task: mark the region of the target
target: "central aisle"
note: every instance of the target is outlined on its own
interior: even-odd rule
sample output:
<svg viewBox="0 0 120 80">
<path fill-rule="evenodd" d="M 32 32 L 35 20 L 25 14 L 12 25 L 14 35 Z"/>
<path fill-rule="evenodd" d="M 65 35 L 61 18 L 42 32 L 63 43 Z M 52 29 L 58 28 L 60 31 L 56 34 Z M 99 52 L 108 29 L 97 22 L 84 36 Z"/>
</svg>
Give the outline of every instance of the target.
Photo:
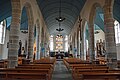
<svg viewBox="0 0 120 80">
<path fill-rule="evenodd" d="M 70 72 L 71 71 L 68 71 L 66 67 L 63 62 L 64 61 L 56 61 L 56 63 L 54 71 L 52 76 L 52 80 L 72 80 L 72 76 Z"/>
</svg>

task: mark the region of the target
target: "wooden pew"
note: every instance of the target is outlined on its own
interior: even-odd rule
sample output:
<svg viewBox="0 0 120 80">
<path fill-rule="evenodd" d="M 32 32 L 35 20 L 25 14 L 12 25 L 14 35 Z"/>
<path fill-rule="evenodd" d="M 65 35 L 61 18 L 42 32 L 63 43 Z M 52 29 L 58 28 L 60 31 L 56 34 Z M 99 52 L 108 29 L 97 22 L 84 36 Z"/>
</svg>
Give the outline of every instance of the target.
<svg viewBox="0 0 120 80">
<path fill-rule="evenodd" d="M 96 68 L 92 68 L 88 69 L 90 68 L 85 69 L 87 68 L 83 68 L 79 69 L 81 68 L 76 68 L 76 69 L 72 74 L 74 80 L 85 80 L 83 79 L 87 80 L 85 79 L 90 80 L 88 79 L 95 80 L 93 79 L 97 80 L 101 79 L 99 80 L 104 80 L 104 79 L 106 77 L 106 79 L 105 80 L 116 80 L 117 78 L 119 80 L 120 78 L 120 77 L 118 78 L 118 75 L 117 76 L 116 78 L 116 76 L 108 77 L 112 74 L 119 74 L 120 74 L 120 69 L 116 69 L 102 68 L 104 67 L 100 68 L 101 67 L 97 68 L 98 66 Z M 86 74 L 89 74 L 87 73 L 91 74 L 95 73 L 93 74 L 102 73 L 108 73 L 109 74 L 110 72 L 110 75 L 108 75 L 106 76 L 105 74 L 105 77 L 103 77 L 104 75 L 99 75 L 99 76 L 104 78 L 102 78 L 100 78 L 95 75 L 94 77 L 97 77 L 95 78 L 91 77 L 90 79 L 87 75 L 87 78 L 81 79 L 80 76 L 81 78 L 81 74 L 85 74 L 86 77 Z M 112 79 L 110 79 L 110 78 L 111 78 Z"/>
<path fill-rule="evenodd" d="M 117 63 L 119 69 L 120 67 L 120 60 L 117 60 Z"/>
<path fill-rule="evenodd" d="M 46 69 L 53 70 L 53 68 L 48 66 L 17 66 L 14 68 L 21 69 Z"/>
<path fill-rule="evenodd" d="M 68 69 L 69 68 L 71 70 L 72 70 L 73 79 L 76 80 L 85 80 L 83 79 L 88 80 L 109 80 L 107 79 L 112 80 L 114 80 L 119 79 L 120 80 L 120 79 L 119 74 L 120 76 L 120 70 L 116 71 L 108 69 L 110 68 L 108 67 L 104 64 L 105 65 L 101 64 L 103 65 L 97 64 L 92 64 L 88 62 L 83 62 L 85 61 L 81 62 L 81 60 L 73 59 L 64 59 L 64 63 Z M 88 76 L 89 74 L 93 74 L 93 77 Z M 86 74 L 88 74 L 87 76 L 86 78 Z M 103 75 L 101 74 L 105 74 L 105 76 Z M 98 73 L 100 74 L 97 74 Z"/>
<path fill-rule="evenodd" d="M 50 72 L 50 77 L 52 77 L 53 70 L 54 70 L 52 65 L 38 65 L 40 64 L 36 65 L 37 64 L 33 65 L 28 65 L 30 64 L 26 65 L 16 66 L 16 69 L 48 69 Z"/>
<path fill-rule="evenodd" d="M 72 75 L 75 80 L 77 78 L 79 74 L 92 73 L 101 73 L 102 72 L 107 73 L 108 71 L 108 69 L 78 69 L 74 71 L 72 71 Z"/>
<path fill-rule="evenodd" d="M 42 58 L 39 60 L 35 60 L 31 63 L 34 64 L 52 64 L 54 67 L 56 60 L 55 58 Z"/>
<path fill-rule="evenodd" d="M 63 59 L 70 64 L 92 64 L 90 62 L 85 60 L 81 60 L 78 58 L 70 58 L 66 59 Z"/>
<path fill-rule="evenodd" d="M 19 65 L 15 67 L 17 68 L 28 69 L 26 68 L 31 69 L 50 69 L 51 73 L 52 71 L 53 73 L 54 67 L 52 64 L 21 64 L 23 65 Z"/>
<path fill-rule="evenodd" d="M 101 69 L 108 68 L 106 69 L 110 68 L 105 65 L 101 65 L 97 64 L 99 65 L 93 64 L 73 64 L 71 65 L 70 66 L 71 70 L 74 70 L 76 68 L 85 68 L 83 69 L 87 68 L 85 69 L 90 68 L 98 68 L 96 69 L 101 68 L 103 68 Z"/>
<path fill-rule="evenodd" d="M 4 68 L 4 61 L 0 61 L 0 68 Z"/>
<path fill-rule="evenodd" d="M 19 65 L 15 67 L 28 67 L 31 66 L 29 67 L 35 66 L 41 68 L 50 68 L 54 69 L 54 66 L 51 64 L 21 64 L 23 65 Z"/>
<path fill-rule="evenodd" d="M 77 58 L 67 58 L 69 59 L 64 59 L 63 61 L 66 66 L 69 71 L 73 65 L 88 65 L 92 64 L 88 61 L 84 61 Z"/>
<path fill-rule="evenodd" d="M 107 72 L 112 73 L 120 73 L 120 69 L 119 68 L 117 69 L 109 69 L 109 71 Z"/>
<path fill-rule="evenodd" d="M 0 72 L 0 80 L 1 80 L 6 78 L 6 74 L 8 73 L 5 72 Z"/>
<path fill-rule="evenodd" d="M 24 73 L 12 72 L 13 73 L 9 72 L 0 72 L 0 80 L 49 80 L 48 77 L 48 75 L 46 74 L 41 73 L 43 74 L 38 73 L 40 74 L 36 73 Z"/>
<path fill-rule="evenodd" d="M 72 75 L 74 79 L 79 76 L 76 75 L 84 73 L 87 73 L 90 72 L 88 73 L 92 72 L 90 73 L 97 72 L 95 73 L 101 72 L 105 72 L 103 73 L 108 72 L 109 67 L 105 66 L 94 65 L 90 64 L 92 65 L 86 65 L 74 66 L 72 69 Z"/>
<path fill-rule="evenodd" d="M 6 59 L 4 60 L 0 60 L 0 68 L 7 68 L 8 61 Z"/>
<path fill-rule="evenodd" d="M 27 72 L 29 75 L 30 73 L 41 74 L 46 74 L 47 75 L 49 80 L 51 80 L 51 76 L 52 74 L 50 70 L 48 69 L 18 69 L 10 68 L 12 69 L 8 68 L 10 69 L 6 68 L 8 69 L 4 68 L 0 68 L 0 72 L 13 73 L 22 73 L 20 74 L 25 73 L 26 73 L 27 76 Z"/>
<path fill-rule="evenodd" d="M 53 68 L 53 65 L 51 64 L 21 64 L 17 66 L 42 66 L 43 65 L 48 66 L 52 66 Z"/>
<path fill-rule="evenodd" d="M 92 69 L 97 70 L 106 70 L 110 69 L 106 66 L 83 66 L 79 67 L 74 67 L 72 70 L 73 75 L 74 73 L 80 70 L 94 70 Z"/>
<path fill-rule="evenodd" d="M 33 74 L 34 75 L 32 80 L 34 80 L 34 76 L 38 76 L 38 77 L 40 76 L 36 74 L 43 74 L 47 75 L 47 78 L 42 80 L 51 80 L 53 69 L 54 71 L 54 66 L 56 59 L 52 58 L 54 59 L 48 58 L 44 58 L 42 59 L 38 60 L 34 63 L 36 64 L 19 64 L 18 67 L 17 65 L 15 69 L 11 68 L 13 69 L 8 68 L 10 69 L 4 69 L 2 68 L 0 69 L 1 77 L 4 77 L 6 74 L 7 76 L 9 78 L 8 76 L 11 75 L 10 77 L 11 77 L 12 75 L 14 79 L 14 75 L 13 74 L 15 73 L 16 74 L 15 77 L 18 78 L 24 78 L 24 75 L 22 74 L 25 74 L 25 78 L 29 78 L 29 76 L 31 77 L 30 75 L 32 75 Z M 27 75 L 28 75 L 29 75 L 28 77 Z M 20 76 L 22 77 L 19 77 Z"/>
<path fill-rule="evenodd" d="M 94 72 L 96 73 L 90 73 L 92 72 L 88 73 L 90 72 L 87 73 L 79 74 L 79 78 L 75 79 L 76 80 L 120 80 L 120 73 L 103 73 L 105 72 L 101 73 L 103 72 L 99 73 Z"/>
<path fill-rule="evenodd" d="M 16 65 L 16 69 L 49 69 L 49 70 L 51 74 L 50 73 L 50 77 L 51 79 L 54 68 L 53 64 L 21 64 L 17 66 Z"/>
</svg>

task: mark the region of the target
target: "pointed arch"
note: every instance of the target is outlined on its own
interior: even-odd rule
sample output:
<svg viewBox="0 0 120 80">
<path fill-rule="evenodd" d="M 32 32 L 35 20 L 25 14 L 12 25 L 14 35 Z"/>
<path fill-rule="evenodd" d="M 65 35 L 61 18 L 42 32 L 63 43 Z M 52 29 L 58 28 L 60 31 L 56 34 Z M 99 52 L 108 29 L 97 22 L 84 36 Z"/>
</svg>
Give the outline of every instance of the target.
<svg viewBox="0 0 120 80">
<path fill-rule="evenodd" d="M 33 60 L 33 51 L 34 37 L 34 23 L 33 12 L 31 4 L 29 2 L 25 2 L 24 6 L 22 6 L 26 8 L 26 10 L 28 18 L 28 37 L 29 35 L 28 40 L 28 57 L 32 62 Z"/>
<path fill-rule="evenodd" d="M 90 59 L 91 63 L 94 59 L 95 61 L 95 53 L 94 46 L 95 48 L 94 43 L 94 21 L 96 13 L 97 6 L 98 7 L 102 8 L 102 6 L 98 3 L 94 3 L 92 6 L 90 13 L 89 20 L 89 25 L 88 23 L 89 28 L 88 26 L 89 39 L 89 47 Z"/>
</svg>

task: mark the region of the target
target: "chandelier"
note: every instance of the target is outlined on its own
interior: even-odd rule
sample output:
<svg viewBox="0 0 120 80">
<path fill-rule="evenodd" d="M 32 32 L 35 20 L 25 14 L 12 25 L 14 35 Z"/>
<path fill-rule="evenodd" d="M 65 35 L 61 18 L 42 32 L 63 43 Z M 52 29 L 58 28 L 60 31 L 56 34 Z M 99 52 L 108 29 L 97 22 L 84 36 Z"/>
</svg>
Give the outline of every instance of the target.
<svg viewBox="0 0 120 80">
<path fill-rule="evenodd" d="M 57 29 L 56 30 L 60 32 L 64 30 L 65 29 L 60 28 L 61 24 L 61 21 L 62 23 L 65 19 L 65 18 L 61 16 L 61 0 L 60 0 L 60 4 L 59 11 L 59 17 L 55 18 L 59 23 L 59 28 Z"/>
<path fill-rule="evenodd" d="M 65 30 L 61 28 L 57 28 L 59 29 L 55 29 L 58 31 L 60 31 L 58 32 Z"/>
<path fill-rule="evenodd" d="M 59 32 L 63 31 L 65 29 L 60 28 L 61 25 L 59 21 L 59 28 L 55 30 L 57 30 Z"/>
<path fill-rule="evenodd" d="M 65 20 L 65 19 L 66 18 L 60 16 L 55 19 L 59 22 L 61 22 Z"/>
</svg>

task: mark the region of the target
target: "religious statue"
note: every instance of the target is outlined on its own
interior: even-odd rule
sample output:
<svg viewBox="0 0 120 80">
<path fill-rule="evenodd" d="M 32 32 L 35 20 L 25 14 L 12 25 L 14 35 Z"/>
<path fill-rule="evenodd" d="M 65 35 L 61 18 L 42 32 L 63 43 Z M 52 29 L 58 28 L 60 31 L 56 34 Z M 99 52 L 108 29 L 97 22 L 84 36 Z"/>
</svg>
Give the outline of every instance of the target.
<svg viewBox="0 0 120 80">
<path fill-rule="evenodd" d="M 21 54 L 24 55 L 25 55 L 25 51 L 23 46 L 22 49 Z"/>
<path fill-rule="evenodd" d="M 18 55 L 21 55 L 22 45 L 22 43 L 20 39 L 19 42 L 19 46 Z"/>
<path fill-rule="evenodd" d="M 98 39 L 96 45 L 97 52 L 97 56 L 104 56 L 105 54 L 105 50 L 106 52 L 105 47 L 105 40 L 101 41 L 103 40 L 101 39 L 100 38 L 100 43 Z"/>
<path fill-rule="evenodd" d="M 96 47 L 97 56 L 101 55 L 100 54 L 100 51 L 99 40 L 97 40 Z"/>
</svg>

